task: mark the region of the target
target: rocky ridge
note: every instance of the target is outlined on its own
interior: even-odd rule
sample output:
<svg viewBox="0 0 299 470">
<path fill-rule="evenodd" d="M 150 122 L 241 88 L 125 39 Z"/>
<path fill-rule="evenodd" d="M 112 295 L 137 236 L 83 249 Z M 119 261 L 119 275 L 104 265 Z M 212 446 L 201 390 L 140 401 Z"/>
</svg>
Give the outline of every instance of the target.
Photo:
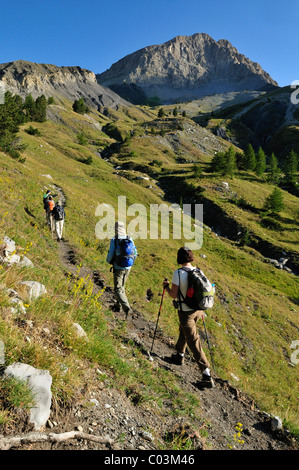
<svg viewBox="0 0 299 470">
<path fill-rule="evenodd" d="M 102 86 L 97 82 L 95 74 L 90 71 L 77 66 L 68 66 L 59 67 L 55 65 L 47 64 L 39 64 L 21 60 L 0 64 L 0 80 L 4 85 L 4 89 L 19 95 L 24 98 L 30 93 L 34 99 L 43 94 L 47 97 L 54 96 L 54 97 L 61 96 L 73 101 L 82 97 L 87 105 L 101 110 L 103 107 L 116 108 L 120 105 L 126 106 L 130 105 L 112 91 Z"/>
<path fill-rule="evenodd" d="M 163 103 L 195 99 L 215 93 L 223 93 L 235 91 L 269 89 L 279 86 L 262 67 L 243 55 L 228 41 L 223 39 L 216 41 L 207 34 L 197 34 L 190 36 L 178 36 L 164 44 L 148 46 L 125 57 L 112 65 L 110 69 L 96 76 L 99 83 L 123 94 L 124 85 L 131 87 L 133 83 L 149 98 L 157 96 Z"/>
</svg>

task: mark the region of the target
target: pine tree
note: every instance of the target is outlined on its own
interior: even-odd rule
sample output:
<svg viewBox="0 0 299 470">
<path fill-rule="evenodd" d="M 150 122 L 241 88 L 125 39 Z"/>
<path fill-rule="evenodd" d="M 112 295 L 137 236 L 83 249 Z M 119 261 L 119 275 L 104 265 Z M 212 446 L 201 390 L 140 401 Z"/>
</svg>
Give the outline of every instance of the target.
<svg viewBox="0 0 299 470">
<path fill-rule="evenodd" d="M 29 121 L 34 120 L 34 119 L 36 112 L 36 104 L 31 94 L 30 94 L 26 96 L 24 103 L 24 108 L 26 115 L 27 120 Z"/>
<path fill-rule="evenodd" d="M 45 95 L 42 95 L 38 97 L 35 102 L 35 114 L 32 119 L 33 120 L 37 122 L 44 122 L 46 121 L 46 117 L 47 101 Z"/>
<path fill-rule="evenodd" d="M 245 152 L 244 157 L 244 168 L 245 170 L 254 171 L 256 166 L 256 156 L 253 148 L 251 144 L 249 144 L 248 147 Z"/>
<path fill-rule="evenodd" d="M 17 134 L 19 130 L 19 126 L 25 121 L 25 117 L 23 111 L 23 103 L 21 98 L 17 95 L 13 96 L 11 92 L 7 91 L 5 95 L 4 103 L 0 105 L 0 148 L 5 152 L 9 154 L 15 158 L 19 158 L 20 156 L 19 152 L 22 148 L 18 141 Z"/>
<path fill-rule="evenodd" d="M 260 147 L 257 153 L 256 157 L 256 161 L 255 172 L 257 176 L 262 176 L 266 169 L 266 156 L 262 148 Z"/>
<path fill-rule="evenodd" d="M 268 181 L 273 183 L 277 183 L 279 178 L 279 173 L 280 171 L 278 165 L 278 161 L 274 153 L 273 152 L 269 158 L 269 161 L 267 171 L 268 169 L 268 175 L 267 177 Z"/>
<path fill-rule="evenodd" d="M 297 178 L 297 174 L 298 160 L 297 154 L 296 154 L 293 149 L 287 156 L 284 165 L 284 171 L 285 175 L 283 180 L 287 183 L 295 183 Z"/>
<path fill-rule="evenodd" d="M 229 149 L 226 153 L 225 156 L 226 161 L 225 162 L 225 167 L 223 171 L 223 175 L 233 177 L 235 172 L 237 168 L 236 163 L 236 154 L 234 149 L 231 145 Z"/>
<path fill-rule="evenodd" d="M 85 105 L 83 97 L 82 96 L 79 100 L 75 100 L 72 107 L 74 111 L 80 114 L 84 114 L 89 112 L 89 108 Z"/>
<path fill-rule="evenodd" d="M 274 188 L 273 192 L 267 197 L 265 203 L 264 208 L 269 211 L 274 215 L 279 213 L 284 207 L 283 195 L 281 190 L 277 188 Z"/>
<path fill-rule="evenodd" d="M 226 163 L 225 153 L 221 152 L 217 152 L 212 159 L 210 163 L 210 172 L 219 172 L 223 173 L 224 169 L 225 169 Z"/>
</svg>

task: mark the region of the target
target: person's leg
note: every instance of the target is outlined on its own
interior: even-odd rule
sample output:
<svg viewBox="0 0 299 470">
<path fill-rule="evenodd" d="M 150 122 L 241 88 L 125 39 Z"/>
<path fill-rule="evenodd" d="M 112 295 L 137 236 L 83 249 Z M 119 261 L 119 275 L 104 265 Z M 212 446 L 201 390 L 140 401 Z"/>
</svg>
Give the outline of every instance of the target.
<svg viewBox="0 0 299 470">
<path fill-rule="evenodd" d="M 210 367 L 209 363 L 202 348 L 202 347 L 196 324 L 198 319 L 200 315 L 198 311 L 192 313 L 180 312 L 179 310 L 180 327 L 185 337 L 185 340 L 193 356 L 202 373 L 206 369 Z"/>
<path fill-rule="evenodd" d="M 184 355 L 187 345 L 187 343 L 184 332 L 180 324 L 179 327 L 179 335 L 175 348 L 178 354 Z"/>
<path fill-rule="evenodd" d="M 64 220 L 60 220 L 59 222 L 58 220 L 58 238 L 61 240 L 62 239 L 63 229 Z"/>
<path fill-rule="evenodd" d="M 55 220 L 55 228 L 57 239 L 58 240 L 60 240 L 59 233 L 59 221 Z"/>
<path fill-rule="evenodd" d="M 50 226 L 52 234 L 54 234 L 55 230 L 55 221 L 54 217 L 52 213 L 50 213 Z"/>
<path fill-rule="evenodd" d="M 114 290 L 117 300 L 125 312 L 127 314 L 130 310 L 130 305 L 127 298 L 125 290 L 125 285 L 129 275 L 130 271 L 130 269 L 115 269 L 114 272 Z"/>
</svg>

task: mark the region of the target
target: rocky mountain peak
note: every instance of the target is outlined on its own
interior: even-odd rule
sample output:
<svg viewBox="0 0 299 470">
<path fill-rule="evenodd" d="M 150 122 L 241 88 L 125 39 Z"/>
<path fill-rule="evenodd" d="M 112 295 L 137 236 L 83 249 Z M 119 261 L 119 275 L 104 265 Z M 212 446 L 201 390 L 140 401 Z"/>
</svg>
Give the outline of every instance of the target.
<svg viewBox="0 0 299 470">
<path fill-rule="evenodd" d="M 114 108 L 121 104 L 125 105 L 129 104 L 112 91 L 107 89 L 99 84 L 94 73 L 78 66 L 64 66 L 60 67 L 50 64 L 42 64 L 34 63 L 22 60 L 17 61 L 0 64 L 0 81 L 4 84 L 5 88 L 13 93 L 24 97 L 30 94 L 35 98 L 43 93 L 46 97 L 53 96 L 62 96 L 67 98 L 73 100 L 83 97 L 87 105 L 95 107 L 109 107 Z"/>
<path fill-rule="evenodd" d="M 226 39 L 215 40 L 206 33 L 197 33 L 191 36 L 178 36 L 160 45 L 148 46 L 129 55 L 112 65 L 110 69 L 103 73 L 97 75 L 98 82 L 118 92 L 119 87 L 125 84 L 129 87 L 133 84 L 139 87 L 148 98 L 158 96 L 163 103 L 200 98 L 208 94 L 250 90 L 259 90 L 265 87 L 274 87 L 279 86 L 261 66 L 239 53 L 237 49 Z"/>
</svg>

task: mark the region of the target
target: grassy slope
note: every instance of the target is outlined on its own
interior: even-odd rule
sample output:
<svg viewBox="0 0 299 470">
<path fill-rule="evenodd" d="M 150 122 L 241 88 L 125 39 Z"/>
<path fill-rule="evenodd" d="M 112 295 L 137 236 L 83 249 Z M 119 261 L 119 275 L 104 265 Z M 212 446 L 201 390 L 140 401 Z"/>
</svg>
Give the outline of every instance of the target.
<svg viewBox="0 0 299 470">
<path fill-rule="evenodd" d="M 158 160 L 164 169 L 156 168 L 156 177 L 163 172 L 179 170 L 183 174 L 192 176 L 192 166 L 187 164 L 178 166 L 177 155 L 165 145 L 158 135 L 143 136 L 140 123 L 151 118 L 153 113 L 140 111 L 134 108 L 129 113 L 113 112 L 113 119 L 119 118 L 117 124 L 124 134 L 135 128 L 136 136 L 126 145 L 136 153 L 125 161 L 131 162 L 129 179 L 117 174 L 109 163 L 97 157 L 94 151 L 114 141 L 92 126 L 86 119 L 72 112 L 69 104 L 65 101 L 66 110 L 60 110 L 60 122 L 33 123 L 41 132 L 41 137 L 33 137 L 21 131 L 22 141 L 27 144 L 25 164 L 21 164 L 0 153 L 1 195 L 0 236 L 8 235 L 17 242 L 19 253 L 28 248 L 28 256 L 36 265 L 30 272 L 30 278 L 46 284 L 48 292 L 43 301 L 35 301 L 28 306 L 26 320 L 34 320 L 34 333 L 25 322 L 22 328 L 9 312 L 7 295 L 1 289 L 0 298 L 2 310 L 0 322 L 0 337 L 5 339 L 7 362 L 18 361 L 28 362 L 37 367 L 48 369 L 53 377 L 53 391 L 56 399 L 65 402 L 71 400 L 77 389 L 82 387 L 91 370 L 98 366 L 106 370 L 109 376 L 114 369 L 119 380 L 114 383 L 118 386 L 132 384 L 149 400 L 160 402 L 172 386 L 171 381 L 148 368 L 145 361 L 139 371 L 132 365 L 132 357 L 120 358 L 117 336 L 109 330 L 109 312 L 102 312 L 99 299 L 89 296 L 72 280 L 66 278 L 60 264 L 56 245 L 45 226 L 41 200 L 42 192 L 52 184 L 44 175 L 50 174 L 55 184 L 62 187 L 67 198 L 66 236 L 82 262 L 103 272 L 104 277 L 110 282 L 109 266 L 105 262 L 108 240 L 100 241 L 95 238 L 95 209 L 98 203 L 112 204 L 117 209 L 117 195 L 127 195 L 127 205 L 137 202 L 144 204 L 162 203 L 163 192 L 151 181 L 133 179 L 141 173 L 133 173 L 132 169 L 153 169 L 152 165 L 143 167 L 145 161 Z M 202 252 L 208 257 L 204 259 L 196 252 L 196 261 L 217 286 L 218 297 L 215 306 L 207 317 L 207 326 L 212 338 L 214 358 L 219 376 L 232 380 L 231 373 L 239 378 L 238 387 L 250 394 L 261 407 L 284 418 L 298 426 L 298 415 L 296 386 L 297 368 L 290 365 L 291 343 L 298 339 L 298 317 L 294 296 L 298 283 L 294 276 L 263 263 L 261 256 L 248 248 L 241 248 L 205 229 Z M 160 301 L 161 283 L 165 276 L 169 278 L 176 267 L 176 251 L 184 240 L 148 240 L 137 240 L 139 256 L 128 283 L 128 295 L 138 309 L 151 319 L 155 319 Z M 229 182 L 236 191 L 258 207 L 261 198 L 256 194 L 271 192 L 271 186 L 236 179 Z M 206 193 L 234 214 L 245 218 L 251 230 L 260 230 L 259 221 L 217 196 L 213 190 L 213 180 L 204 174 L 200 182 L 206 187 Z M 17 282 L 29 276 L 29 271 L 15 267 L 8 270 L 2 267 L 0 271 L 0 282 L 2 286 L 17 288 Z M 177 334 L 176 314 L 168 298 L 164 303 L 160 323 L 167 333 L 175 338 Z M 72 321 L 78 321 L 91 337 L 88 347 L 71 334 Z M 294 199 L 286 194 L 285 218 L 294 219 Z M 80 146 L 76 141 L 76 134 L 83 130 L 94 145 Z M 285 233 L 277 233 L 274 238 L 295 249 L 293 234 L 285 241 Z M 51 326 L 53 333 L 50 343 L 42 332 L 44 326 Z M 146 302 L 146 290 L 150 287 L 155 295 L 152 302 Z M 94 158 L 91 166 L 78 161 L 81 156 Z M 92 113 L 99 123 L 105 125 L 109 118 Z M 196 151 L 199 161 L 208 162 L 209 155 Z M 114 155 L 111 161 L 122 165 L 125 158 Z M 28 208 L 37 218 L 29 217 L 23 207 Z M 269 230 L 265 236 L 274 236 Z"/>
</svg>

